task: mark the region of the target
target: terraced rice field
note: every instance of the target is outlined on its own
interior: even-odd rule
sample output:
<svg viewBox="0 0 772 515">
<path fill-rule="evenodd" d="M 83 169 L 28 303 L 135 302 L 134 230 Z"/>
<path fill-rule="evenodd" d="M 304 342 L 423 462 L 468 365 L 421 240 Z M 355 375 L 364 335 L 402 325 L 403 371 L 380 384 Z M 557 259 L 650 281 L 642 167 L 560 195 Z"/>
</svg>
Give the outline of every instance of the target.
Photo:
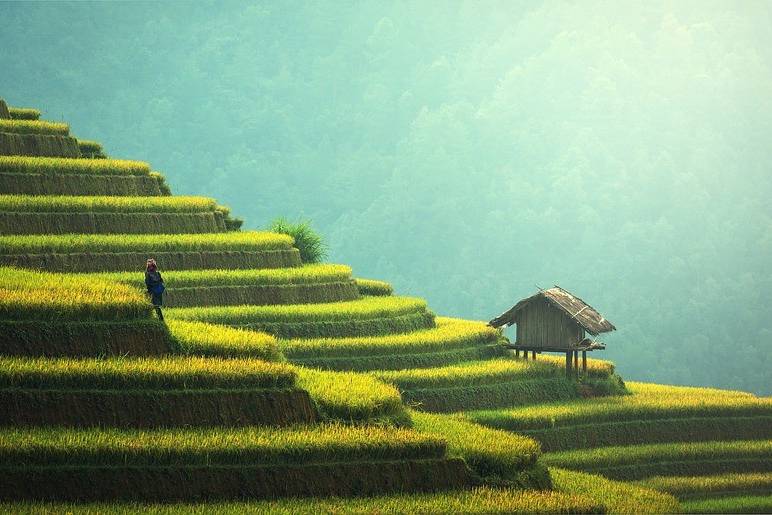
<svg viewBox="0 0 772 515">
<path fill-rule="evenodd" d="M 18 269 L 10 267 L 0 267 L 0 320 L 34 320 L 67 321 L 122 320 L 142 318 L 149 318 L 151 309 L 144 298 L 132 288 L 105 280 L 83 281 L 75 277 Z"/>
<path fill-rule="evenodd" d="M 84 359 L 16 358 L 0 357 L 0 389 L 24 388 L 29 389 L 70 389 L 74 390 L 95 389 L 131 389 L 135 390 L 172 389 L 183 390 L 188 389 L 279 388 L 292 387 L 295 383 L 296 373 L 294 368 L 286 364 L 253 359 L 228 360 L 197 357 L 170 356 L 154 358 L 98 358 Z"/>
<path fill-rule="evenodd" d="M 21 120 L 37 120 L 40 118 L 41 114 L 40 110 L 33 108 L 28 108 L 12 107 L 8 109 L 12 119 Z"/>
<path fill-rule="evenodd" d="M 281 338 L 304 337 L 344 337 L 358 335 L 380 335 L 405 332 L 434 326 L 434 315 L 428 311 L 424 300 L 406 297 L 365 297 L 360 300 L 320 304 L 255 306 L 224 306 L 168 309 L 170 319 L 201 321 L 264 331 Z"/>
<path fill-rule="evenodd" d="M 55 253 L 107 253 L 141 252 L 150 255 L 161 252 L 244 251 L 287 250 L 292 248 L 293 241 L 291 237 L 274 233 L 251 231 L 215 234 L 101 235 L 93 235 L 89 234 L 0 236 L 0 255 Z M 139 267 L 145 265 L 143 260 Z"/>
<path fill-rule="evenodd" d="M 23 134 L 37 134 L 46 135 L 69 136 L 69 126 L 65 123 L 35 120 L 15 119 L 8 120 L 6 119 L 0 119 L 0 132 Z"/>
<path fill-rule="evenodd" d="M 235 358 L 256 358 L 268 361 L 279 361 L 285 359 L 278 347 L 277 340 L 272 336 L 264 333 L 193 321 L 169 320 L 167 324 L 176 352 L 188 355 Z"/>
<path fill-rule="evenodd" d="M 679 511 L 678 502 L 672 496 L 647 489 L 575 472 L 555 469 L 553 473 L 554 491 L 523 490 L 518 488 L 477 487 L 462 491 L 425 494 L 397 494 L 366 498 L 349 498 L 315 499 L 311 502 L 303 499 L 286 499 L 274 501 L 228 503 L 143 505 L 99 504 L 84 505 L 62 504 L 8 504 L 0 506 L 21 513 L 35 512 L 102 513 L 123 512 L 128 509 L 141 513 L 171 514 L 212 511 L 219 513 L 277 513 L 281 514 L 308 513 L 392 513 L 401 514 L 424 513 L 674 513 Z"/>
<path fill-rule="evenodd" d="M 369 371 L 383 369 L 399 369 L 415 367 L 433 367 L 480 357 L 487 352 L 494 352 L 491 348 L 498 341 L 499 333 L 482 323 L 441 317 L 437 317 L 435 321 L 436 327 L 399 334 L 363 337 L 288 339 L 279 341 L 282 351 L 290 361 L 307 366 L 336 370 Z"/>
<path fill-rule="evenodd" d="M 185 498 L 231 498 L 246 494 L 266 498 L 291 495 L 327 494 L 331 491 L 377 493 L 388 491 L 395 478 L 402 478 L 407 491 L 435 489 L 448 479 L 455 478 L 451 486 L 463 487 L 469 479 L 455 474 L 463 469 L 463 462 L 446 458 L 446 445 L 442 439 L 405 429 L 349 426 L 333 424 L 281 429 L 275 428 L 138 430 L 96 429 L 48 429 L 0 430 L 0 453 L 2 460 L 0 479 L 0 495 L 3 499 L 32 497 L 95 500 L 105 497 L 130 498 L 136 495 L 123 488 L 122 481 L 129 481 L 141 488 L 146 498 L 170 500 Z M 352 473 L 357 470 L 380 470 L 364 477 Z M 93 487 L 83 490 L 87 482 Z M 185 470 L 183 476 L 174 470 Z"/>
<path fill-rule="evenodd" d="M 371 279 L 353 279 L 349 266 L 326 264 L 303 266 L 291 236 L 262 232 L 240 232 L 228 209 L 205 197 L 172 197 L 162 177 L 146 162 L 106 159 L 99 143 L 70 138 L 68 125 L 39 121 L 39 111 L 10 108 L 11 120 L 0 120 L 1 150 L 36 155 L 0 156 L 0 264 L 70 273 L 56 275 L 13 268 L 0 269 L 0 501 L 37 500 L 0 506 L 7 511 L 194 511 L 308 513 L 314 511 L 412 513 L 416 512 L 655 513 L 686 511 L 769 510 L 772 452 L 772 401 L 745 393 L 621 382 L 611 362 L 591 359 L 580 382 L 565 378 L 562 357 L 540 355 L 536 361 L 515 359 L 501 346 L 502 334 L 483 323 L 434 316 L 422 299 L 394 296 L 391 284 Z M 169 289 L 166 325 L 155 319 L 145 297 L 142 269 L 146 258 L 156 257 Z M 196 504 L 125 505 L 115 501 L 179 501 Z M 109 501 L 102 505 L 40 504 L 44 501 Z M 180 217 L 207 217 L 217 226 L 200 233 L 205 226 Z M 132 224 L 152 228 L 155 234 L 133 234 Z M 248 497 L 265 500 L 208 504 Z M 46 234 L 12 234 L 26 227 Z M 326 498 L 272 500 L 300 495 Z M 586 399 L 579 395 L 618 394 Z"/>
<path fill-rule="evenodd" d="M 687 476 L 701 474 L 717 474 L 742 471 L 772 473 L 772 440 L 715 441 L 691 443 L 662 443 L 642 445 L 616 446 L 547 453 L 542 460 L 548 465 L 600 474 L 612 479 L 625 480 L 637 480 L 656 475 Z"/>
<path fill-rule="evenodd" d="M 351 268 L 344 265 L 316 264 L 296 268 L 274 269 L 173 271 L 163 274 L 168 290 L 164 304 L 173 307 L 180 307 L 238 305 L 307 304 L 355 300 L 360 298 L 359 290 L 351 277 Z M 92 274 L 97 278 L 119 282 L 145 290 L 143 275 L 134 272 Z"/>
<path fill-rule="evenodd" d="M 535 437 L 549 450 L 557 450 L 653 442 L 699 441 L 735 438 L 759 439 L 772 437 L 772 399 L 756 397 L 747 393 L 703 388 L 681 387 L 629 382 L 625 384 L 632 394 L 627 396 L 593 399 L 503 410 L 481 411 L 468 414 L 472 420 L 491 427 L 515 431 Z"/>
<path fill-rule="evenodd" d="M 105 212 L 142 213 L 193 213 L 212 212 L 216 211 L 218 206 L 212 198 L 188 196 L 162 197 L 147 197 L 85 196 L 78 196 L 0 195 L 0 210 L 4 212 L 57 213 Z"/>
<path fill-rule="evenodd" d="M 139 176 L 149 176 L 152 169 L 148 163 L 141 161 L 114 159 L 85 159 L 24 156 L 0 156 L 0 174 L 38 174 L 61 175 L 97 175 L 120 176 L 124 175 Z"/>
</svg>

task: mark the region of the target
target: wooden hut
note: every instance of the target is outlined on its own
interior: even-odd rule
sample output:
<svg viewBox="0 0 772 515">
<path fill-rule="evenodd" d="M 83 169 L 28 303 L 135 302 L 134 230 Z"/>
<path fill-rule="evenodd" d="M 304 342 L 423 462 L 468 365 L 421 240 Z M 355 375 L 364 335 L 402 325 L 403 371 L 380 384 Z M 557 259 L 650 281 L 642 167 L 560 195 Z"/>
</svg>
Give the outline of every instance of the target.
<svg viewBox="0 0 772 515">
<path fill-rule="evenodd" d="M 517 356 L 522 350 L 527 360 L 529 350 L 535 360 L 537 352 L 555 352 L 566 353 L 566 372 L 570 375 L 572 367 L 578 373 L 578 353 L 582 351 L 582 366 L 586 372 L 586 352 L 594 350 L 605 349 L 605 345 L 585 337 L 585 332 L 597 337 L 600 333 L 615 331 L 616 327 L 580 298 L 556 285 L 551 289 L 541 290 L 534 295 L 520 301 L 510 309 L 488 323 L 495 328 L 517 324 L 516 342 L 510 347 L 515 350 Z"/>
</svg>

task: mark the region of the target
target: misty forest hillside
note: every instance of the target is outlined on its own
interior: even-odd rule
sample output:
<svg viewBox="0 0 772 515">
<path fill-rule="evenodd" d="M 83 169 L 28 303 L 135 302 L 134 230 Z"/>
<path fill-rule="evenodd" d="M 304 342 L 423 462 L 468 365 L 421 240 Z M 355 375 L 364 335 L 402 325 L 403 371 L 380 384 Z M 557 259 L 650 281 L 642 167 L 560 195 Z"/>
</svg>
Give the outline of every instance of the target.
<svg viewBox="0 0 772 515">
<path fill-rule="evenodd" d="M 593 299 L 619 327 L 607 352 L 627 378 L 684 384 L 706 384 L 770 394 L 769 370 L 772 232 L 769 130 L 772 117 L 772 26 L 769 2 L 692 1 L 675 2 L 587 2 L 571 5 L 536 2 L 456 2 L 439 11 L 432 3 L 353 3 L 334 9 L 313 2 L 285 10 L 271 4 L 210 3 L 148 5 L 4 4 L 0 8 L 6 26 L 47 28 L 22 39 L 13 31 L 2 31 L 0 91 L 17 105 L 34 105 L 44 98 L 51 119 L 65 115 L 84 137 L 98 137 L 115 155 L 140 155 L 166 174 L 180 193 L 221 197 L 255 229 L 277 215 L 309 218 L 329 239 L 333 260 L 352 264 L 363 276 L 389 278 L 401 293 L 425 295 L 440 313 L 487 320 L 535 289 L 558 284 Z"/>
</svg>

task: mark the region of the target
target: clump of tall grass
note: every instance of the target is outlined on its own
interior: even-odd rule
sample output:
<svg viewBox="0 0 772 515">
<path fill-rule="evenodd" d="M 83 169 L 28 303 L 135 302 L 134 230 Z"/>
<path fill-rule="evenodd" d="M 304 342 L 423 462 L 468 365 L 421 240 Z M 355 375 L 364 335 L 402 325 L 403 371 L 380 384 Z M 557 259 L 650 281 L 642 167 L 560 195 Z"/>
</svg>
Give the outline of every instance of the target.
<svg viewBox="0 0 772 515">
<path fill-rule="evenodd" d="M 272 221 L 268 229 L 273 232 L 289 235 L 293 237 L 295 243 L 295 247 L 299 249 L 302 263 L 318 263 L 327 257 L 327 246 L 320 235 L 312 229 L 310 220 L 301 220 L 297 222 L 292 222 L 282 217 Z"/>
</svg>

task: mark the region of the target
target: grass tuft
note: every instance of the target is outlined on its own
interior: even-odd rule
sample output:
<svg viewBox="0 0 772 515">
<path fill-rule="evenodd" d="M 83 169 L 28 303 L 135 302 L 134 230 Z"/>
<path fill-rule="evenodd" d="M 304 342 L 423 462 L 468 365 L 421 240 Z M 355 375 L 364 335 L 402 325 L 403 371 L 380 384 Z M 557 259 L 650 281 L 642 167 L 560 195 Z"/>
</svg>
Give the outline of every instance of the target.
<svg viewBox="0 0 772 515">
<path fill-rule="evenodd" d="M 320 235 L 312 229 L 310 221 L 302 220 L 295 223 L 289 221 L 285 218 L 279 218 L 272 221 L 268 229 L 273 232 L 290 235 L 294 240 L 295 247 L 299 249 L 302 263 L 318 263 L 324 260 L 327 255 L 327 246 Z"/>
</svg>

